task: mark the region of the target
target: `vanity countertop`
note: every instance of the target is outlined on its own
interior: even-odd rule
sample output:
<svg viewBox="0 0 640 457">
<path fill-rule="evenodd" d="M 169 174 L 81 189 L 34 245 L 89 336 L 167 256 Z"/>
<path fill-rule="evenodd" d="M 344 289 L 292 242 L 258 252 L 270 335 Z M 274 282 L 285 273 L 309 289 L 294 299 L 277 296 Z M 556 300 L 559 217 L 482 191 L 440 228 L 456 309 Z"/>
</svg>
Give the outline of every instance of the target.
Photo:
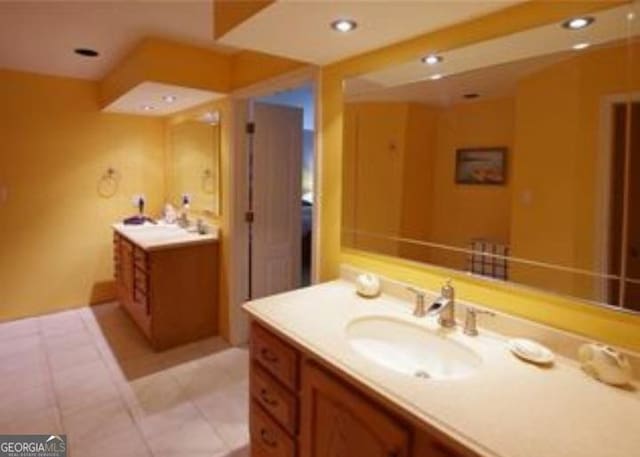
<svg viewBox="0 0 640 457">
<path fill-rule="evenodd" d="M 277 295 L 245 303 L 244 308 L 253 318 L 266 324 L 317 357 L 322 359 L 420 420 L 440 430 L 481 455 L 493 457 L 629 457 L 640 453 L 640 394 L 638 390 L 616 388 L 597 382 L 584 374 L 575 361 L 559 356 L 551 368 L 543 368 L 520 361 L 508 351 L 505 337 L 482 330 L 479 337 L 464 336 L 459 328 L 454 330 L 456 339 L 463 340 L 481 356 L 483 363 L 479 370 L 471 376 L 454 380 L 427 380 L 395 373 L 365 359 L 352 349 L 347 339 L 347 325 L 354 319 L 367 316 L 385 316 L 406 320 L 435 331 L 439 329 L 434 317 L 416 318 L 411 315 L 411 303 L 385 294 L 375 299 L 360 298 L 355 292 L 354 284 L 345 280 L 338 280 Z"/>
<path fill-rule="evenodd" d="M 111 226 L 118 233 L 143 249 L 150 251 L 168 248 L 172 248 L 190 245 L 214 242 L 218 240 L 218 232 L 217 228 L 213 228 L 210 233 L 202 235 L 196 232 L 189 231 L 176 225 L 159 222 L 156 224 L 145 222 L 144 224 L 138 225 L 126 225 L 122 223 L 116 223 Z"/>
</svg>

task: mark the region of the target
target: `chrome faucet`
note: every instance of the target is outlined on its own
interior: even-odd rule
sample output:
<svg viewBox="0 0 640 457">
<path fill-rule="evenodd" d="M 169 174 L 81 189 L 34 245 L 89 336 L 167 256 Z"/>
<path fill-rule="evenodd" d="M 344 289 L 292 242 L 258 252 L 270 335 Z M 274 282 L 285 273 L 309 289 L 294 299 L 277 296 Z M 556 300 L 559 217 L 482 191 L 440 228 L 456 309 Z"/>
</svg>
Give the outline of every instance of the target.
<svg viewBox="0 0 640 457">
<path fill-rule="evenodd" d="M 471 307 L 467 307 L 465 320 L 464 327 L 464 334 L 471 336 L 478 336 L 477 323 L 477 317 L 479 314 L 483 314 L 491 316 L 496 316 L 493 312 L 486 310 L 482 310 L 475 308 Z"/>
<path fill-rule="evenodd" d="M 413 315 L 417 317 L 425 317 L 427 314 L 425 303 L 425 292 L 417 288 L 408 285 L 407 290 L 415 294 L 415 306 L 413 311 Z"/>
<path fill-rule="evenodd" d="M 438 315 L 438 322 L 442 327 L 447 328 L 455 327 L 455 292 L 450 280 L 449 279 L 441 289 L 441 296 L 434 301 L 427 310 L 427 315 Z"/>
</svg>

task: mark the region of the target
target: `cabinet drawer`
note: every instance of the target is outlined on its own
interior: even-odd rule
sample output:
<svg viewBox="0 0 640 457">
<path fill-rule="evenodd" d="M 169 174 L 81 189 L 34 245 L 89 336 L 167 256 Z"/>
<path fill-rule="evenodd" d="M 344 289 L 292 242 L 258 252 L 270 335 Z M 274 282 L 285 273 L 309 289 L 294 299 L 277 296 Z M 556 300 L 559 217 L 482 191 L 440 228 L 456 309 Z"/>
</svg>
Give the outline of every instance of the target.
<svg viewBox="0 0 640 457">
<path fill-rule="evenodd" d="M 260 405 L 256 402 L 252 400 L 250 410 L 250 426 L 251 444 L 253 455 L 269 457 L 295 457 L 296 453 L 296 447 L 294 441 L 262 410 Z"/>
<path fill-rule="evenodd" d="M 140 268 L 136 267 L 134 270 L 134 284 L 135 288 L 148 295 L 148 278 L 147 273 L 141 270 Z"/>
<path fill-rule="evenodd" d="M 297 415 L 298 407 L 296 397 L 292 394 L 255 362 L 251 364 L 250 391 L 252 398 L 261 405 L 284 428 L 294 436 L 297 431 Z"/>
<path fill-rule="evenodd" d="M 298 354 L 296 350 L 262 327 L 254 323 L 251 330 L 251 357 L 258 362 L 286 386 L 295 390 L 298 386 Z"/>
<path fill-rule="evenodd" d="M 147 253 L 142 249 L 136 246 L 133 253 L 134 260 L 135 266 L 139 268 L 144 271 L 148 270 L 149 265 L 147 257 Z"/>
<path fill-rule="evenodd" d="M 136 288 L 134 288 L 134 300 L 135 304 L 140 306 L 143 310 L 145 314 L 149 314 L 150 313 L 148 297 L 147 296 L 144 292 Z"/>
</svg>

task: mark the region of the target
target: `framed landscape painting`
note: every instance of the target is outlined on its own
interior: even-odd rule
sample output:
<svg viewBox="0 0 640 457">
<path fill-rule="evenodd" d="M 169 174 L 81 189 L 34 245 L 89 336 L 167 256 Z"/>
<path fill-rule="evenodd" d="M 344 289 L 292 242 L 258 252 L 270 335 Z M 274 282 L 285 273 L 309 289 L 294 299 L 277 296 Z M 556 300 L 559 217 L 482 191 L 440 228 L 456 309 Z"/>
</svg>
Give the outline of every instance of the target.
<svg viewBox="0 0 640 457">
<path fill-rule="evenodd" d="M 496 147 L 492 148 L 472 148 L 458 149 L 456 152 L 456 184 L 462 184 L 489 185 L 504 185 L 506 182 L 506 158 L 507 148 L 503 147 Z"/>
</svg>

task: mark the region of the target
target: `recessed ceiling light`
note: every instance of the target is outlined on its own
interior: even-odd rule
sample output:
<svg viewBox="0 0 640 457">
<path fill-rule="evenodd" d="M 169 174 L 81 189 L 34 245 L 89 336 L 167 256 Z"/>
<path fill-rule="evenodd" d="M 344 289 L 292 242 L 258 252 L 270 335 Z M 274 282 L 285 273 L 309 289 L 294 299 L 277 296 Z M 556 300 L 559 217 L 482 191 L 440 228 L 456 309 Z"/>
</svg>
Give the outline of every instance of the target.
<svg viewBox="0 0 640 457">
<path fill-rule="evenodd" d="M 84 57 L 95 57 L 99 56 L 99 54 L 96 50 L 88 48 L 76 48 L 75 50 L 74 48 L 74 53 Z"/>
<path fill-rule="evenodd" d="M 348 19 L 339 19 L 331 23 L 331 27 L 335 30 L 340 32 L 345 33 L 352 31 L 357 28 L 357 24 L 355 21 Z"/>
<path fill-rule="evenodd" d="M 155 109 L 155 107 L 151 105 L 143 105 L 142 108 L 144 111 L 151 111 Z"/>
<path fill-rule="evenodd" d="M 479 94 L 477 93 L 467 93 L 462 96 L 466 99 L 474 99 L 479 97 Z"/>
<path fill-rule="evenodd" d="M 216 125 L 219 121 L 219 113 L 217 112 L 212 112 L 210 111 L 205 113 L 202 117 L 202 121 L 211 125 Z"/>
<path fill-rule="evenodd" d="M 634 12 L 629 12 L 627 15 L 627 19 L 630 21 L 633 21 L 634 20 L 636 16 Z"/>
<path fill-rule="evenodd" d="M 590 45 L 590 43 L 584 42 L 580 42 L 582 43 L 578 43 L 572 46 L 572 49 L 577 50 L 582 50 L 588 48 Z"/>
<path fill-rule="evenodd" d="M 579 17 L 573 18 L 563 22 L 562 26 L 567 29 L 574 30 L 578 30 L 587 27 L 592 24 L 595 20 L 595 18 L 588 16 L 583 17 Z"/>
<path fill-rule="evenodd" d="M 437 73 L 439 74 L 434 74 L 430 76 L 430 79 L 433 80 L 438 80 L 443 78 L 444 76 L 445 75 L 441 74 Z"/>
<path fill-rule="evenodd" d="M 441 56 L 433 54 L 426 56 L 421 59 L 422 62 L 429 65 L 434 65 L 440 63 L 443 59 Z"/>
<path fill-rule="evenodd" d="M 172 103 L 176 101 L 177 99 L 177 97 L 173 95 L 164 95 L 162 98 L 163 101 L 167 103 Z"/>
</svg>

